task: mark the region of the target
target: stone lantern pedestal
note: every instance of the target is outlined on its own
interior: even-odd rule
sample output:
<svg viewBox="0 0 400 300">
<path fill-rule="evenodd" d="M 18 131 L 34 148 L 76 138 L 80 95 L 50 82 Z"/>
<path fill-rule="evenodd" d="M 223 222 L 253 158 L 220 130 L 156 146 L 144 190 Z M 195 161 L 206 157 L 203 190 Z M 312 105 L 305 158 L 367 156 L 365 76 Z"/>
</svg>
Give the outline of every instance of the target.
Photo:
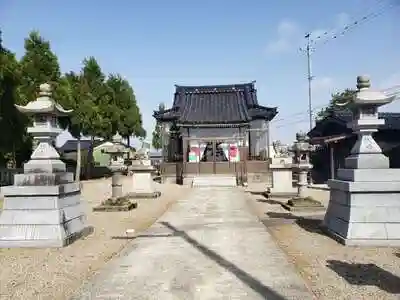
<svg viewBox="0 0 400 300">
<path fill-rule="evenodd" d="M 307 139 L 305 133 L 296 133 L 296 140 L 291 150 L 295 155 L 295 161 L 294 168 L 298 173 L 297 191 L 297 195 L 286 203 L 282 205 L 285 209 L 293 211 L 299 210 L 304 211 L 304 210 L 311 211 L 322 209 L 324 208 L 322 204 L 309 196 L 306 195 L 308 184 L 307 176 L 312 166 L 309 161 L 309 154 L 312 148 Z"/>
<path fill-rule="evenodd" d="M 155 198 L 159 197 L 162 193 L 155 189 L 154 182 L 152 178 L 152 175 L 155 169 L 151 164 L 151 162 L 146 154 L 141 155 L 139 152 L 139 156 L 137 160 L 133 160 L 132 165 L 129 167 L 132 172 L 132 189 L 128 196 L 135 198 Z"/>
<path fill-rule="evenodd" d="M 30 159 L 24 166 L 24 174 L 15 174 L 14 185 L 2 187 L 2 191 L 4 198 L 3 209 L 0 215 L 0 248 L 29 247 L 44 248 L 51 247 L 63 247 L 82 235 L 88 233 L 89 228 L 85 226 L 86 221 L 85 208 L 81 202 L 81 191 L 79 182 L 73 182 L 73 174 L 66 172 L 65 164 L 61 161 L 58 153 L 53 146 L 54 140 L 62 130 L 58 125 L 57 117 L 68 115 L 71 111 L 65 110 L 51 98 L 51 86 L 43 83 L 40 87 L 39 97 L 25 106 L 16 106 L 18 110 L 33 117 L 33 126 L 28 128 L 28 131 L 38 143 Z"/>
<path fill-rule="evenodd" d="M 93 208 L 93 211 L 128 211 L 133 209 L 137 207 L 136 201 L 133 201 L 130 196 L 124 194 L 122 182 L 122 172 L 128 168 L 124 164 L 124 154 L 129 151 L 122 143 L 122 138 L 117 132 L 112 139 L 112 145 L 111 145 L 104 149 L 104 152 L 110 155 L 110 163 L 109 168 L 112 174 L 112 182 L 111 184 L 112 194 L 110 198 L 106 200 L 99 206 Z"/>
<path fill-rule="evenodd" d="M 336 239 L 345 245 L 370 246 L 389 246 L 396 247 L 400 246 L 400 169 L 389 169 L 389 159 L 382 152 L 379 146 L 372 137 L 372 133 L 377 131 L 379 126 L 384 125 L 384 120 L 378 118 L 378 107 L 392 102 L 396 96 L 389 97 L 384 94 L 370 89 L 370 80 L 366 77 L 360 75 L 357 79 L 358 92 L 352 101 L 354 109 L 353 121 L 347 125 L 359 136 L 351 152 L 350 156 L 345 159 L 345 168 L 338 170 L 337 179 L 331 179 L 328 183 L 330 190 L 330 200 L 324 221 L 324 225 L 330 234 Z"/>
<path fill-rule="evenodd" d="M 297 191 L 293 186 L 292 158 L 293 157 L 275 157 L 271 159 L 271 163 L 268 168 L 272 171 L 272 187 L 270 188 L 268 193 L 272 195 L 292 195 Z"/>
</svg>

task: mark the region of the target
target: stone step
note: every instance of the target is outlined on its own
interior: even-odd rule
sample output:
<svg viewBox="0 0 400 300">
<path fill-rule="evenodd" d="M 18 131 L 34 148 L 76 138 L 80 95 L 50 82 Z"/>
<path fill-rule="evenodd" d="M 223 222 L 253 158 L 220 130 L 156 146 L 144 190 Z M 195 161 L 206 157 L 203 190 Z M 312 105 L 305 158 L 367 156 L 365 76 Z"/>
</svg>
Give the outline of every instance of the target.
<svg viewBox="0 0 400 300">
<path fill-rule="evenodd" d="M 236 177 L 232 176 L 198 176 L 193 179 L 192 183 L 192 187 L 210 187 L 208 186 L 215 187 L 236 187 L 237 185 Z"/>
</svg>

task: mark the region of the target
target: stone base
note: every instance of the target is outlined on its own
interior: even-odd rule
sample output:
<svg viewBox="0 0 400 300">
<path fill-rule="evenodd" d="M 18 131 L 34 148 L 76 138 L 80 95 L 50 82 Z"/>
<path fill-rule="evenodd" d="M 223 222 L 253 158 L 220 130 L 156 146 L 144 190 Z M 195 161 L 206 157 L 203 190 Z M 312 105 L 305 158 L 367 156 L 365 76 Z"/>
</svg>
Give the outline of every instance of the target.
<svg viewBox="0 0 400 300">
<path fill-rule="evenodd" d="M 65 247 L 73 243 L 78 240 L 86 237 L 93 233 L 94 229 L 90 226 L 83 227 L 83 229 L 72 234 L 63 239 L 57 239 L 59 238 L 51 239 L 20 239 L 16 240 L 11 238 L 7 240 L 3 239 L 6 237 L 2 236 L 0 238 L 0 248 L 60 248 Z M 39 230 L 35 232 L 39 232 Z M 23 228 L 20 229 L 24 230 Z"/>
<path fill-rule="evenodd" d="M 400 247 L 400 239 L 352 239 L 346 238 L 340 235 L 335 232 L 324 226 L 322 228 L 326 234 L 339 243 L 346 246 L 353 246 L 380 247 Z"/>
<path fill-rule="evenodd" d="M 161 192 L 157 191 L 148 193 L 140 192 L 133 192 L 128 194 L 130 198 L 157 198 L 161 196 Z"/>
<path fill-rule="evenodd" d="M 392 246 L 396 247 L 400 245 L 400 181 L 385 181 L 381 182 L 373 181 L 354 182 L 339 180 L 330 180 L 328 184 L 330 188 L 330 199 L 327 211 L 324 220 L 324 225 L 328 233 L 343 244 L 358 246 Z M 395 180 L 399 180 L 400 176 L 396 176 Z M 380 178 L 378 173 L 375 178 Z M 391 168 L 387 171 L 391 172 Z"/>
<path fill-rule="evenodd" d="M 287 203 L 283 203 L 282 206 L 286 209 L 290 211 L 314 211 L 326 209 L 325 208 L 320 202 L 315 200 L 308 197 L 306 198 L 294 198 L 290 199 Z"/>
<path fill-rule="evenodd" d="M 125 196 L 117 198 L 110 198 L 104 201 L 98 206 L 93 208 L 94 213 L 95 212 L 111 212 L 124 211 L 128 211 L 133 209 L 137 207 L 137 202 L 130 197 L 132 196 L 126 195 Z"/>
<path fill-rule="evenodd" d="M 292 198 L 296 197 L 297 193 L 297 190 L 295 193 L 294 191 L 290 192 L 278 192 L 280 193 L 273 192 L 270 190 L 267 191 L 262 194 L 267 198 Z"/>
<path fill-rule="evenodd" d="M 0 248 L 29 247 L 43 248 L 54 247 L 62 247 L 67 245 L 79 237 L 85 234 L 87 230 L 85 209 L 81 202 L 80 184 L 74 182 L 57 185 L 47 185 L 7 186 L 2 188 L 2 192 L 4 197 L 3 209 L 0 217 Z M 33 174 L 26 174 L 26 181 L 19 177 L 20 182 L 50 182 L 54 174 L 48 174 L 49 178 L 43 178 L 48 175 L 42 173 L 37 175 L 42 178 L 38 179 L 32 178 Z"/>
<path fill-rule="evenodd" d="M 137 203 L 135 202 L 131 202 L 129 203 L 118 205 L 111 205 L 103 204 L 93 208 L 93 211 L 96 212 L 114 212 L 125 211 L 129 211 L 136 208 L 137 207 Z"/>
<path fill-rule="evenodd" d="M 132 190 L 128 193 L 129 197 L 134 198 L 156 198 L 160 196 L 160 192 L 156 191 L 154 187 L 154 183 L 152 177 L 152 170 L 150 169 L 145 169 L 143 170 L 134 170 L 134 172 L 132 176 Z"/>
<path fill-rule="evenodd" d="M 272 186 L 270 189 L 271 193 L 275 194 L 282 193 L 294 193 L 298 190 L 297 189 L 293 187 L 293 184 L 292 169 L 284 166 L 284 165 L 281 166 L 271 165 L 270 168 L 272 171 Z"/>
</svg>

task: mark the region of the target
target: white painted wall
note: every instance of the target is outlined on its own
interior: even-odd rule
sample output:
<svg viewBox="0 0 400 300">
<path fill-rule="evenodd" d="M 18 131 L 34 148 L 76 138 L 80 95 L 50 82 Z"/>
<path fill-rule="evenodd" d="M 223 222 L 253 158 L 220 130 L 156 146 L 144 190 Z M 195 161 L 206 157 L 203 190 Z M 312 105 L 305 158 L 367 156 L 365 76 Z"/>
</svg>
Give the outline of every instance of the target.
<svg viewBox="0 0 400 300">
<path fill-rule="evenodd" d="M 268 144 L 268 132 L 267 130 L 268 126 L 267 121 L 263 120 L 255 120 L 250 123 L 250 132 L 249 132 L 251 144 L 250 147 L 250 152 L 252 156 L 256 156 L 261 154 L 260 153 L 267 150 Z"/>
<path fill-rule="evenodd" d="M 189 128 L 189 137 L 202 138 L 218 137 L 227 138 L 233 137 L 239 135 L 239 128 Z M 182 132 L 183 136 L 187 136 L 187 129 L 183 127 Z"/>
</svg>

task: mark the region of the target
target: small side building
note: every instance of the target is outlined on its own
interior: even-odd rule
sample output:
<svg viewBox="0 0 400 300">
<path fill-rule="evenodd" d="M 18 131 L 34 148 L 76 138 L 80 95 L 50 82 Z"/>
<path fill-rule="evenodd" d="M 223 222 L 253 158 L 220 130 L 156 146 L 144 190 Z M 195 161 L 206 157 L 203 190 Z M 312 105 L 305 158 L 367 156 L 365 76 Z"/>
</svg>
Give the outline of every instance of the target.
<svg viewBox="0 0 400 300">
<path fill-rule="evenodd" d="M 347 123 L 352 120 L 352 112 L 348 110 L 332 110 L 328 116 L 321 120 L 316 122 L 315 126 L 308 134 L 311 140 L 311 143 L 317 145 L 317 149 L 312 156 L 312 162 L 314 166 L 312 171 L 313 183 L 324 183 L 329 179 L 334 179 L 338 168 L 344 167 L 344 160 L 349 154 L 356 141 L 357 137 L 351 129 L 347 128 Z M 373 135 L 376 141 L 382 149 L 384 154 L 390 158 L 390 168 L 400 168 L 400 113 L 382 112 L 378 116 L 385 120 L 385 124 Z"/>
<path fill-rule="evenodd" d="M 162 109 L 155 111 L 153 115 L 157 122 L 162 123 L 163 133 L 163 154 L 162 172 L 165 177 L 175 177 L 179 183 L 185 178 L 201 174 L 229 174 L 242 177 L 247 177 L 247 173 L 257 173 L 257 169 L 264 173 L 268 169 L 267 162 L 269 143 L 269 122 L 277 115 L 277 108 L 259 105 L 255 82 L 227 85 L 195 86 L 176 86 L 172 107 L 168 109 Z M 253 169 L 250 161 L 264 161 Z"/>
</svg>

